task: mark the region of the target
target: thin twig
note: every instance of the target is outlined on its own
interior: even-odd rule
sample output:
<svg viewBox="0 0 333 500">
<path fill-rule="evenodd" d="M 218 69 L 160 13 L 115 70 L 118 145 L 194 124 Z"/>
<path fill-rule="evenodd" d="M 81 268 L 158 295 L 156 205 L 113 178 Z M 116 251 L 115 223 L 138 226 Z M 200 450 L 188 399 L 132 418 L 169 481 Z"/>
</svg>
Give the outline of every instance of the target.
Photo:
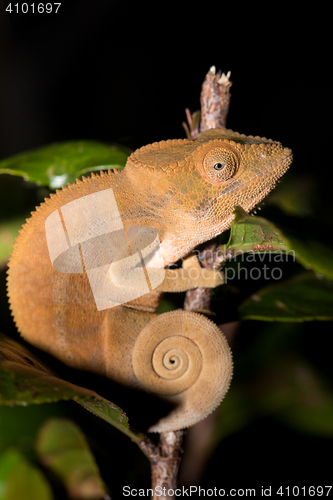
<svg viewBox="0 0 333 500">
<path fill-rule="evenodd" d="M 230 96 L 230 89 L 231 85 L 230 78 L 230 71 L 226 74 L 216 73 L 215 66 L 212 66 L 207 74 L 202 87 L 200 103 L 201 101 L 201 114 L 200 133 L 212 128 L 222 128 L 226 126 L 227 115 L 229 110 Z"/>
<path fill-rule="evenodd" d="M 202 86 L 200 101 L 201 103 L 201 110 L 200 133 L 211 128 L 221 128 L 226 126 L 226 121 L 229 109 L 230 99 L 230 88 L 232 84 L 230 80 L 230 71 L 226 74 L 216 73 L 215 66 L 212 66 L 206 76 Z M 213 294 L 213 290 L 208 288 L 198 288 L 187 292 L 185 297 L 184 310 L 206 312 L 209 316 L 210 312 L 210 304 Z M 216 269 L 221 266 L 218 260 L 218 255 L 213 253 L 217 248 L 217 242 L 209 241 L 200 246 L 199 259 L 202 266 L 209 269 Z M 208 261 L 206 256 L 210 256 Z"/>
<path fill-rule="evenodd" d="M 167 500 L 174 500 L 174 493 L 177 487 L 178 473 L 183 451 L 182 447 L 183 437 L 183 431 L 179 430 L 180 431 L 161 432 L 157 446 L 148 438 L 143 439 L 139 445 L 140 448 L 148 458 L 151 464 L 151 488 L 153 492 L 151 499 L 154 500 L 161 498 Z"/>
<path fill-rule="evenodd" d="M 229 109 L 231 84 L 230 79 L 230 71 L 226 75 L 217 73 L 213 65 L 207 74 L 203 83 L 200 100 L 201 104 L 201 110 L 200 133 L 212 128 L 221 128 L 226 127 L 226 120 Z M 194 485 L 199 482 L 208 458 L 209 449 L 215 423 L 215 414 L 211 414 L 204 420 L 200 422 L 189 430 L 185 460 L 183 472 L 183 479 L 185 483 Z M 186 292 L 184 307 L 185 310 L 200 312 L 209 316 L 213 315 L 210 308 L 213 295 L 213 288 L 197 288 Z M 209 269 L 217 270 L 221 265 L 221 260 L 218 250 L 218 244 L 217 240 L 211 240 L 201 245 L 196 249 L 198 253 L 198 258 L 202 267 Z M 191 121 L 188 119 L 191 131 Z"/>
<path fill-rule="evenodd" d="M 183 431 L 161 432 L 157 446 L 147 435 L 137 444 L 150 461 L 151 465 L 153 499 L 175 500 L 173 493 L 177 487 L 178 473 L 182 455 Z M 216 73 L 215 67 L 212 67 L 207 74 L 202 87 L 201 98 L 201 112 L 196 112 L 191 115 L 190 110 L 186 110 L 188 125 L 183 123 L 188 139 L 194 139 L 199 133 L 199 120 L 200 122 L 200 132 L 212 128 L 224 127 L 229 107 L 230 95 L 230 71 L 227 75 Z M 187 292 L 184 306 L 185 310 L 194 310 L 209 314 L 212 295 L 212 289 L 204 288 L 200 288 Z M 204 268 L 214 269 L 219 267 L 214 253 L 217 247 L 217 241 L 210 241 L 200 247 L 199 259 Z"/>
</svg>

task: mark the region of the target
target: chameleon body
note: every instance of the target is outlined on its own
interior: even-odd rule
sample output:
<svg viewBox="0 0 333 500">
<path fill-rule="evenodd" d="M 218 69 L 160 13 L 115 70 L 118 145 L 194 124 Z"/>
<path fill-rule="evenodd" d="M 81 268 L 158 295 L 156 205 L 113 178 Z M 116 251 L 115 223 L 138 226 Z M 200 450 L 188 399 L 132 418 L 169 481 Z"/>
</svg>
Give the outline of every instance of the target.
<svg viewBox="0 0 333 500">
<path fill-rule="evenodd" d="M 232 372 L 231 354 L 225 338 L 217 326 L 200 314 L 178 310 L 159 315 L 155 314 L 163 291 L 182 291 L 201 286 L 213 287 L 223 283 L 219 273 L 206 270 L 204 279 L 199 264 L 190 252 L 199 244 L 212 238 L 230 227 L 235 206 L 240 205 L 248 212 L 268 194 L 291 163 L 291 151 L 277 142 L 263 138 L 242 135 L 226 129 L 213 129 L 202 133 L 193 141 L 184 139 L 164 141 L 143 147 L 130 155 L 124 170 L 93 175 L 50 195 L 25 224 L 17 240 L 9 263 L 8 292 L 12 312 L 19 331 L 27 341 L 51 354 L 70 366 L 99 374 L 126 386 L 143 389 L 162 396 L 171 401 L 176 407 L 149 429 L 158 432 L 185 428 L 202 419 L 219 404 L 228 388 Z M 59 217 L 72 202 L 104 191 L 107 196 L 111 187 L 124 228 L 152 228 L 158 236 L 165 269 L 165 279 L 153 290 L 123 304 L 98 310 L 86 269 L 72 273 L 70 267 L 64 272 L 55 269 L 50 258 L 50 245 L 46 236 L 47 221 L 50 216 Z M 107 239 L 102 245 L 96 247 L 93 256 L 103 260 L 108 250 Z M 166 268 L 183 257 L 183 270 Z M 130 252 L 133 241 L 127 241 Z M 113 278 L 121 283 L 121 275 Z M 64 232 L 67 227 L 62 220 Z M 80 226 L 79 220 L 73 226 Z M 154 269 L 154 255 L 151 264 Z"/>
</svg>

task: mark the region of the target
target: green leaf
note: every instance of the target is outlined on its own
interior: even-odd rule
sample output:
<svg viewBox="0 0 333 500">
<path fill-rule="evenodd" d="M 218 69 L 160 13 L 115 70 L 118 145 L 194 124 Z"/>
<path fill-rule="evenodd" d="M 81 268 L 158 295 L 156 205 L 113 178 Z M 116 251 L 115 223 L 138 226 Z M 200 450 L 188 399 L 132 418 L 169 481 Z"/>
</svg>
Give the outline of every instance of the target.
<svg viewBox="0 0 333 500">
<path fill-rule="evenodd" d="M 228 244 L 221 248 L 226 254 L 230 254 L 233 256 L 238 253 L 258 251 L 277 250 L 287 250 L 288 248 L 278 229 L 269 221 L 263 218 L 249 215 L 240 207 L 236 207 L 235 212 L 235 218 L 232 224 L 230 236 Z"/>
<path fill-rule="evenodd" d="M 333 320 L 333 280 L 329 280 L 318 276 L 311 272 L 304 272 L 288 280 L 269 285 L 248 298 L 238 309 L 239 314 L 241 319 L 252 319 L 268 321 L 294 321 L 299 322 L 317 320 Z"/>
<path fill-rule="evenodd" d="M 34 443 L 37 432 L 41 425 L 50 417 L 60 417 L 67 418 L 77 414 L 71 405 L 67 405 L 65 401 L 61 402 L 59 401 L 54 403 L 37 405 L 23 406 L 10 406 L 0 405 L 0 453 L 13 446 L 23 450 L 26 456 L 34 457 Z"/>
<path fill-rule="evenodd" d="M 28 462 L 20 464 L 14 469 L 9 477 L 7 485 L 5 500 L 17 500 L 18 498 L 24 500 L 51 500 L 53 497 L 52 491 L 43 473 L 39 469 Z"/>
<path fill-rule="evenodd" d="M 124 433 L 134 441 L 138 443 L 143 439 L 143 435 L 130 428 L 126 414 L 118 406 L 103 398 L 93 391 L 75 385 L 60 378 L 45 365 L 25 347 L 12 339 L 0 334 L 0 404 L 7 405 L 21 405 L 26 406 L 32 404 L 48 403 L 63 400 L 73 399 L 96 415 L 100 417 Z"/>
<path fill-rule="evenodd" d="M 15 239 L 19 234 L 19 230 L 25 222 L 26 219 L 23 217 L 19 217 L 5 222 L 0 222 L 0 264 L 6 262 L 9 257 L 10 253 L 12 250 Z"/>
<path fill-rule="evenodd" d="M 333 278 L 333 250 L 322 243 L 314 240 L 305 235 L 300 236 L 284 230 L 283 236 L 287 243 L 289 248 L 293 251 L 298 262 L 303 265 L 307 269 L 311 269 L 315 272 L 329 278 Z"/>
<path fill-rule="evenodd" d="M 19 154 L 7 159 L 0 161 L 0 174 L 4 173 L 21 176 L 26 180 L 34 181 L 38 184 L 49 186 L 52 189 L 57 189 L 69 182 L 73 183 L 77 178 L 86 173 L 92 171 L 96 171 L 111 168 L 124 168 L 130 150 L 122 146 L 116 145 L 110 145 L 95 141 L 87 141 L 75 141 L 53 144 L 34 150 Z"/>
<path fill-rule="evenodd" d="M 14 449 L 9 449 L 0 458 L 0 500 L 15 500 L 19 499 L 26 500 L 52 500 L 53 496 L 52 491 L 43 473 L 35 466 L 26 460 L 23 455 Z"/>
<path fill-rule="evenodd" d="M 89 498 L 89 500 L 106 498 L 106 490 L 102 480 L 97 466 L 84 435 L 80 429 L 75 423 L 68 419 L 51 418 L 45 423 L 40 430 L 38 435 L 36 448 L 37 454 L 41 463 L 57 475 L 63 483 L 70 498 L 81 499 Z"/>
<path fill-rule="evenodd" d="M 12 471 L 19 464 L 24 460 L 22 454 L 13 448 L 14 449 L 9 449 L 4 453 L 0 454 L 0 500 L 5 500 L 7 485 L 8 478 Z"/>
<path fill-rule="evenodd" d="M 229 242 L 225 245 L 219 247 L 219 253 L 226 256 L 228 259 L 233 258 L 238 254 L 246 252 L 286 252 L 306 268 L 329 278 L 333 278 L 333 250 L 322 243 L 312 239 L 305 235 L 297 235 L 296 231 L 291 232 L 290 230 L 278 228 L 275 224 L 261 217 L 253 216 L 248 215 L 241 207 L 237 207 L 235 211 L 235 218 L 232 224 Z"/>
</svg>

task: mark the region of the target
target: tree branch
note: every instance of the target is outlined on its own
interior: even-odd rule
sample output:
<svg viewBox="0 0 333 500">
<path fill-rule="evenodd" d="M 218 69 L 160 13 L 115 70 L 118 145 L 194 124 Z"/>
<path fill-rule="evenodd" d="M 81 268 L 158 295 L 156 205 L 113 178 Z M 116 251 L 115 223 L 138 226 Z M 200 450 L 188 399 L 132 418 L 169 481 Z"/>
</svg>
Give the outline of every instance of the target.
<svg viewBox="0 0 333 500">
<path fill-rule="evenodd" d="M 157 446 L 148 436 L 137 444 L 150 461 L 151 465 L 153 500 L 157 499 L 174 500 L 174 495 L 168 495 L 177 488 L 178 475 L 182 454 L 183 431 L 161 432 Z M 231 83 L 229 79 L 230 72 L 226 75 L 217 73 L 213 65 L 207 74 L 203 83 L 200 100 L 201 104 L 201 112 L 196 112 L 191 115 L 190 110 L 186 110 L 188 125 L 183 123 L 188 139 L 194 139 L 201 132 L 213 128 L 225 127 L 229 107 Z M 212 295 L 212 289 L 206 288 L 199 288 L 187 292 L 184 305 L 184 310 L 195 310 L 209 315 Z M 218 242 L 213 240 L 199 246 L 199 259 L 203 267 L 210 269 L 215 269 L 219 267 L 215 252 Z"/>
<path fill-rule="evenodd" d="M 230 70 L 226 75 L 223 73 L 216 73 L 215 66 L 212 66 L 206 76 L 202 88 L 200 101 L 201 105 L 201 112 L 200 133 L 212 128 L 222 128 L 226 127 L 226 123 L 230 100 L 230 88 L 232 84 L 230 81 Z"/>
<path fill-rule="evenodd" d="M 226 127 L 226 122 L 229 109 L 230 99 L 230 72 L 226 74 L 216 73 L 216 67 L 212 66 L 207 74 L 203 83 L 200 100 L 201 104 L 201 113 L 200 128 L 197 132 L 197 134 L 212 128 L 222 128 Z M 210 439 L 215 425 L 215 414 L 213 413 L 190 429 L 187 444 L 187 455 L 186 453 L 183 474 L 183 479 L 186 484 L 196 484 L 200 479 L 206 464 L 209 448 Z M 209 288 L 197 288 L 186 292 L 184 306 L 185 310 L 200 312 L 209 316 L 213 315 L 210 308 L 213 295 L 215 289 Z M 197 248 L 198 254 L 198 258 L 202 267 L 215 270 L 219 269 L 221 265 L 221 260 L 219 256 L 217 239 L 215 239 L 204 243 Z M 196 129 L 192 126 L 193 118 L 189 123 L 189 129 L 191 133 L 191 139 L 195 137 Z"/>
<path fill-rule="evenodd" d="M 203 83 L 200 97 L 201 109 L 200 132 L 206 131 L 211 128 L 222 128 L 226 126 L 226 121 L 229 109 L 230 99 L 230 88 L 232 84 L 230 80 L 230 71 L 226 74 L 216 73 L 215 66 L 212 66 L 207 74 Z M 197 288 L 186 292 L 184 307 L 185 310 L 203 312 L 209 315 L 211 299 L 213 295 L 213 289 L 205 288 Z M 216 269 L 220 268 L 220 263 L 218 259 L 218 255 L 213 253 L 217 247 L 217 241 L 211 240 L 199 246 L 199 260 L 203 268 Z M 189 120 L 189 127 L 192 139 L 195 131 L 191 126 L 193 122 Z M 187 111 L 187 117 L 192 116 Z"/>
<path fill-rule="evenodd" d="M 148 458 L 151 464 L 151 486 L 153 493 L 151 499 L 156 500 L 160 498 L 167 500 L 174 500 L 174 492 L 177 487 L 178 473 L 183 451 L 182 446 L 184 432 L 180 429 L 179 431 L 161 432 L 157 446 L 148 437 L 143 439 L 139 445 L 140 448 Z"/>
</svg>

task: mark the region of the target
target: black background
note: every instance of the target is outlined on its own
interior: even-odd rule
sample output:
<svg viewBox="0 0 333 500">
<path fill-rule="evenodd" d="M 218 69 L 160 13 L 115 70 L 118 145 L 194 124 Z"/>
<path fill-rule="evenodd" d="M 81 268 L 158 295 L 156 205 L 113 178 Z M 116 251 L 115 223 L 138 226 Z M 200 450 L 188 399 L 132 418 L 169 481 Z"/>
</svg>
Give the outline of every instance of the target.
<svg viewBox="0 0 333 500">
<path fill-rule="evenodd" d="M 231 71 L 232 93 L 228 127 L 242 133 L 270 137 L 293 149 L 295 158 L 291 175 L 301 178 L 306 174 L 316 183 L 317 195 L 321 202 L 316 218 L 317 222 L 330 220 L 332 169 L 331 106 L 330 41 L 327 13 L 312 6 L 311 10 L 266 3 L 178 2 L 134 3 L 116 0 L 81 0 L 69 2 L 61 6 L 57 15 L 10 15 L 5 12 L 5 3 L 0 4 L 0 157 L 4 158 L 22 151 L 56 141 L 87 138 L 121 143 L 133 148 L 155 141 L 185 136 L 181 124 L 185 117 L 185 106 L 194 111 L 199 108 L 199 98 L 202 80 L 212 64 L 224 72 Z M 262 420 L 224 441 L 209 464 L 203 484 L 211 486 L 249 487 L 259 485 L 328 484 L 331 476 L 326 455 L 331 449 L 331 440 L 303 435 L 268 420 Z M 313 342 L 321 343 L 323 351 L 328 349 L 328 337 L 321 336 L 317 327 L 307 327 L 308 351 Z M 126 453 L 137 455 L 124 439 L 120 441 Z M 114 462 L 109 465 L 117 477 L 122 464 Z M 322 239 L 328 241 L 330 231 L 321 230 Z M 126 457 L 125 467 L 131 469 L 131 457 Z M 108 438 L 108 445 L 112 450 L 112 439 Z M 132 481 L 140 488 L 140 479 Z M 114 482 L 124 480 L 121 474 Z M 330 329 L 325 325 L 324 331 L 327 335 Z M 147 486 L 147 477 L 141 484 Z"/>
</svg>

